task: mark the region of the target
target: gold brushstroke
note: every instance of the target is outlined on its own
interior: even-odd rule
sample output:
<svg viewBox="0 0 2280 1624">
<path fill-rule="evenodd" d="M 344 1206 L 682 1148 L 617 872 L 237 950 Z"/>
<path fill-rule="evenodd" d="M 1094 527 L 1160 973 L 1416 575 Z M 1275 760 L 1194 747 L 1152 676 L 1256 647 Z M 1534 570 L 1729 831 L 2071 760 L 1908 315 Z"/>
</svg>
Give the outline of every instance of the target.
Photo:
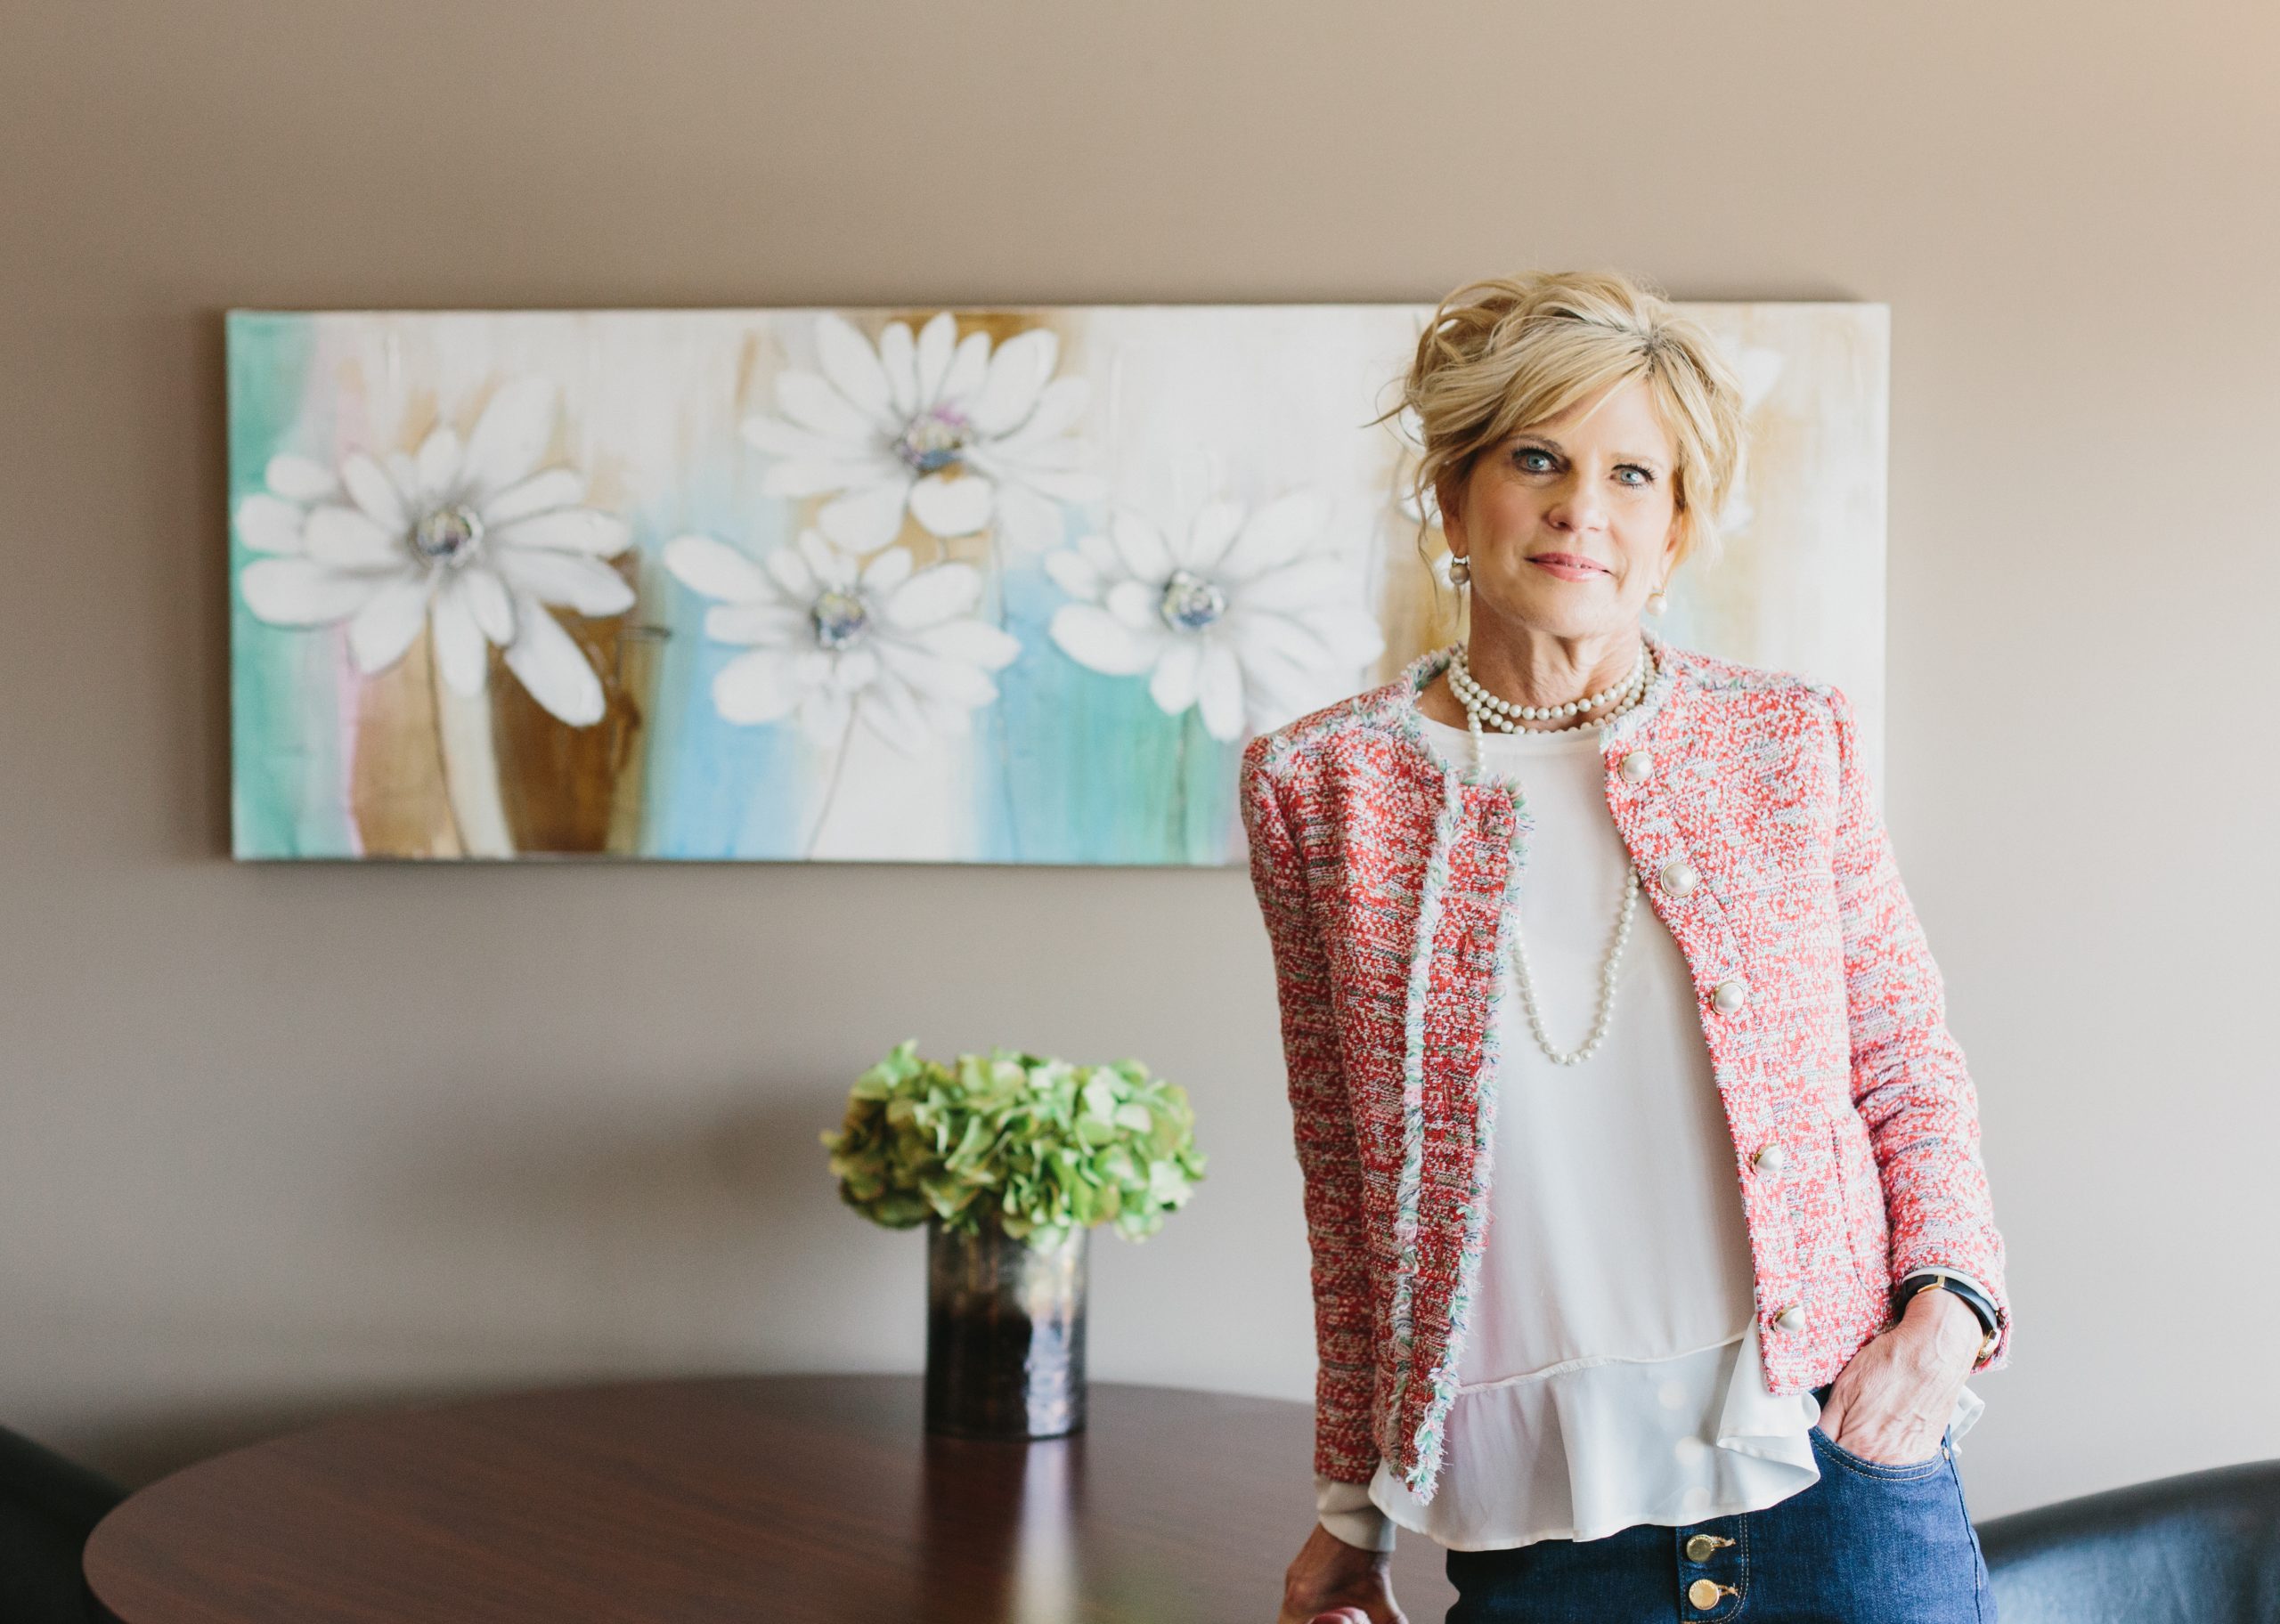
<svg viewBox="0 0 2280 1624">
<path fill-rule="evenodd" d="M 605 698 L 605 715 L 590 727 L 574 727 L 554 717 L 531 697 L 493 650 L 491 681 L 493 734 L 501 794 L 515 849 L 519 853 L 620 853 L 632 852 L 638 840 L 641 765 L 647 731 L 645 725 L 656 676 L 658 641 L 651 629 L 636 624 L 636 613 L 595 620 L 562 611 L 555 615 L 598 677 Z M 631 584 L 638 566 L 638 554 L 628 553 L 612 564 Z"/>
<path fill-rule="evenodd" d="M 613 758 L 618 764 L 613 784 L 606 849 L 615 856 L 639 856 L 645 809 L 646 759 L 652 731 L 644 725 L 657 690 L 666 631 L 663 627 L 634 622 L 630 616 L 615 622 L 617 689 L 625 702 L 606 717 L 603 726 L 615 727 L 618 734 Z"/>
<path fill-rule="evenodd" d="M 366 856 L 377 857 L 455 857 L 464 855 L 450 806 L 437 735 L 427 629 L 423 629 L 405 654 L 392 666 L 359 684 L 354 753 L 351 769 L 349 808 Z"/>
</svg>

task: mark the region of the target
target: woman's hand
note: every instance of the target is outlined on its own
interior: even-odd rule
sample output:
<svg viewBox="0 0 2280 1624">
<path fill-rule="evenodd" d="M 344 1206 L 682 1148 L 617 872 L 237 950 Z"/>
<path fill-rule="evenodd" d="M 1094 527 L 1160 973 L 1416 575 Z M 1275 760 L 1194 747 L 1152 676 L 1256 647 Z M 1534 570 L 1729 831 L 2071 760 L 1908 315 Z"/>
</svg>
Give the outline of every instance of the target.
<svg viewBox="0 0 2280 1624">
<path fill-rule="evenodd" d="M 1981 1324 L 1968 1306 L 1949 1291 L 1935 1288 L 1918 1291 L 1910 1300 L 1901 1322 L 1861 1348 L 1839 1374 L 1822 1409 L 1820 1425 L 1825 1434 L 1841 1448 L 1874 1463 L 1901 1465 L 1927 1461 L 1937 1452 L 1959 1391 L 1972 1370 L 1982 1338 Z"/>
<path fill-rule="evenodd" d="M 1393 1598 L 1390 1581 L 1390 1554 L 1366 1550 L 1344 1543 L 1317 1522 L 1286 1573 L 1284 1596 L 1275 1624 L 1407 1624 L 1406 1617 Z"/>
</svg>

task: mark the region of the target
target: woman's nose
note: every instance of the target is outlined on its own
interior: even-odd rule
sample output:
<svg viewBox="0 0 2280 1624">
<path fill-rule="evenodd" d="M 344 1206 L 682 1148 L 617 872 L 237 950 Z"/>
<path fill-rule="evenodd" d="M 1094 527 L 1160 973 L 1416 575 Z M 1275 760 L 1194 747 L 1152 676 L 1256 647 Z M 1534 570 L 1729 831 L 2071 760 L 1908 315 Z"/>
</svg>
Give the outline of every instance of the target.
<svg viewBox="0 0 2280 1624">
<path fill-rule="evenodd" d="M 1554 493 L 1554 499 L 1546 511 L 1547 520 L 1559 529 L 1579 532 L 1602 528 L 1606 521 L 1604 508 L 1596 497 L 1595 488 L 1590 482 L 1579 480 L 1571 475 L 1562 488 Z"/>
</svg>

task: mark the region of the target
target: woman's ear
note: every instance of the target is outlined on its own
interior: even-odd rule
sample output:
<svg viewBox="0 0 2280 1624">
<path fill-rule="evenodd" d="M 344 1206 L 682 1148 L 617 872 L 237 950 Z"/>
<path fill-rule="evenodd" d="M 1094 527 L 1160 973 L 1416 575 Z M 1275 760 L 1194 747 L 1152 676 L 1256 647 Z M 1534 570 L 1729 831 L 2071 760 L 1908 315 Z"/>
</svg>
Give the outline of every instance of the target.
<svg viewBox="0 0 2280 1624">
<path fill-rule="evenodd" d="M 1462 532 L 1461 506 L 1462 481 L 1445 475 L 1435 485 L 1436 507 L 1444 537 L 1453 554 L 1468 549 Z"/>
</svg>

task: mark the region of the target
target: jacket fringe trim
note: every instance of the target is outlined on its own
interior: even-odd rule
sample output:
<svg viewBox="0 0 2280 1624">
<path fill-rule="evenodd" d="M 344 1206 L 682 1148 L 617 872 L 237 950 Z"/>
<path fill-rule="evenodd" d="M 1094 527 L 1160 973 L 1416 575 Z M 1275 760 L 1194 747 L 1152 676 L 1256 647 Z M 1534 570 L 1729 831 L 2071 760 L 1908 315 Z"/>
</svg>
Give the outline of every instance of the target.
<svg viewBox="0 0 2280 1624">
<path fill-rule="evenodd" d="M 1444 791 L 1422 877 L 1404 1019 L 1403 1152 L 1396 1196 L 1396 1268 L 1389 1320 L 1395 1366 L 1387 1419 L 1395 1434 L 1383 1442 L 1388 1456 L 1399 1458 L 1398 1430 L 1403 1398 L 1412 1374 L 1413 1341 L 1413 1286 L 1418 1269 L 1417 1234 L 1420 1217 L 1424 1133 L 1423 1079 L 1424 1017 L 1429 997 L 1434 940 L 1437 935 L 1450 867 L 1450 857 L 1462 808 L 1462 784 L 1454 774 L 1444 775 Z"/>
<path fill-rule="evenodd" d="M 1421 1504 L 1429 1503 L 1437 1488 L 1446 1420 L 1458 1387 L 1458 1352 L 1464 1345 L 1485 1245 L 1493 1168 L 1502 1057 L 1501 1005 L 1507 995 L 1502 969 L 1518 920 L 1523 872 L 1535 822 L 1518 779 L 1506 784 L 1512 803 L 1511 853 L 1502 893 L 1478 1080 L 1472 1170 L 1462 1211 L 1464 1222 L 1457 1282 L 1450 1304 L 1450 1329 L 1442 1362 L 1431 1374 L 1428 1405 L 1416 1438 L 1417 1461 L 1404 1481 Z"/>
</svg>

